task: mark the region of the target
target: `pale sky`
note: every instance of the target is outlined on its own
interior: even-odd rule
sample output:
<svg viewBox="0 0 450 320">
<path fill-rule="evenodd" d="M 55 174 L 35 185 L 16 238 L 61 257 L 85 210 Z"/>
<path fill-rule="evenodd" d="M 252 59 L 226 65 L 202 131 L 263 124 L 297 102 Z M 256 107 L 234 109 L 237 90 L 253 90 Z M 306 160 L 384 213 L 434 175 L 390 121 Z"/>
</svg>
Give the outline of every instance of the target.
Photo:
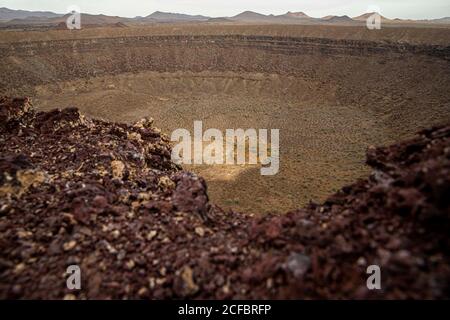
<svg viewBox="0 0 450 320">
<path fill-rule="evenodd" d="M 18 9 L 38 11 L 51 11 L 59 13 L 67 13 L 70 6 L 77 5 L 84 13 L 115 15 L 126 17 L 145 16 L 155 11 L 161 11 L 192 14 L 200 14 L 214 17 L 225 16 L 232 16 L 246 10 L 254 11 L 265 14 L 282 14 L 288 11 L 302 11 L 313 17 L 320 17 L 332 14 L 354 16 L 371 11 L 373 7 L 379 8 L 380 13 L 388 18 L 432 19 L 450 16 L 450 0 L 329 0 L 325 1 L 319 0 L 0 0 L 0 7 L 7 7 L 13 9 Z"/>
</svg>

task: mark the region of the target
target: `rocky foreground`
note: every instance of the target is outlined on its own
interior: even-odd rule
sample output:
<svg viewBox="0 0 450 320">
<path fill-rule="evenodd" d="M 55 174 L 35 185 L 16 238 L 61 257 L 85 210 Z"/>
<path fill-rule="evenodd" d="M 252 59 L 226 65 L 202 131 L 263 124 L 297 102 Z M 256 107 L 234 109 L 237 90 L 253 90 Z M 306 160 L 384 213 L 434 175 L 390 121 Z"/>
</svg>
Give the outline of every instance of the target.
<svg viewBox="0 0 450 320">
<path fill-rule="evenodd" d="M 29 99 L 12 99 L 0 97 L 0 298 L 84 299 L 251 298 L 378 298 L 450 298 L 449 234 L 450 228 L 450 125 L 422 131 L 417 138 L 384 148 L 368 148 L 367 163 L 374 168 L 371 176 L 344 188 L 321 205 L 311 204 L 306 208 L 280 215 L 253 216 L 225 211 L 209 203 L 206 185 L 203 179 L 182 170 L 171 162 L 169 141 L 147 118 L 131 125 L 86 119 L 76 108 L 35 113 Z M 66 267 L 80 265 L 82 283 L 81 290 L 70 291 L 66 286 Z M 366 268 L 374 263 L 381 267 L 381 290 L 368 290 Z"/>
</svg>

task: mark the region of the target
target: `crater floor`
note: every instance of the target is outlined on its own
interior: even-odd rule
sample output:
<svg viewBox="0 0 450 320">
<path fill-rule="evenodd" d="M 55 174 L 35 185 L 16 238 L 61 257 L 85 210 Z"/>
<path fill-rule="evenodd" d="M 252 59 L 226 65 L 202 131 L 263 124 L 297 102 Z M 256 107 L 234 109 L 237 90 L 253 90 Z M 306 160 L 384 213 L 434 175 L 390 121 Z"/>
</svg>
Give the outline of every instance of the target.
<svg viewBox="0 0 450 320">
<path fill-rule="evenodd" d="M 153 116 L 156 125 L 169 135 L 175 129 L 184 128 L 193 133 L 193 122 L 202 119 L 204 129 L 217 128 L 223 132 L 230 128 L 280 129 L 280 172 L 274 176 L 261 176 L 258 165 L 187 165 L 183 167 L 204 177 L 208 181 L 209 194 L 213 202 L 224 208 L 245 212 L 285 212 L 302 206 L 311 201 L 321 202 L 331 193 L 368 173 L 368 169 L 364 163 L 366 148 L 371 145 L 381 145 L 393 142 L 395 137 L 404 137 L 406 129 L 402 126 L 390 126 L 375 109 L 357 103 L 341 104 L 335 99 L 337 86 L 306 80 L 293 76 L 282 76 L 274 74 L 221 72 L 187 72 L 169 73 L 144 72 L 99 77 L 36 87 L 35 105 L 44 110 L 60 107 L 76 106 L 90 116 L 107 120 L 133 122 L 145 116 Z M 422 119 L 422 123 L 427 123 L 427 119 Z"/>
<path fill-rule="evenodd" d="M 294 77 L 249 73 L 218 72 L 186 73 L 163 73 L 147 72 L 136 74 L 128 74 L 68 82 L 56 85 L 38 87 L 35 103 L 40 109 L 49 110 L 56 106 L 65 107 L 76 106 L 88 115 L 109 120 L 133 122 L 150 115 L 155 119 L 155 124 L 168 134 L 178 128 L 186 128 L 193 134 L 193 122 L 202 119 L 204 130 L 215 127 L 223 132 L 229 128 L 280 129 L 280 172 L 274 176 L 261 176 L 258 165 L 188 165 L 184 167 L 201 175 L 208 181 L 209 194 L 213 202 L 224 208 L 257 213 L 272 211 L 282 212 L 302 206 L 311 200 L 322 201 L 326 196 L 367 173 L 364 161 L 367 145 L 385 143 L 388 129 L 384 127 L 369 110 L 353 106 L 344 106 L 333 103 L 329 90 Z"/>
</svg>

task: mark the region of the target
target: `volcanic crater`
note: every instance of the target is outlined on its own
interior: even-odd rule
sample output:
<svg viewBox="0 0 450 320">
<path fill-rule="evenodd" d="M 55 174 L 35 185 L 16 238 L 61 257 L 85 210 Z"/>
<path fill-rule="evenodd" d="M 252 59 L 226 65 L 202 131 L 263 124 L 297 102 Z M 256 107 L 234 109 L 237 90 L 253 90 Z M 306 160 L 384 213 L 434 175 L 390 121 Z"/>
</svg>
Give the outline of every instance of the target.
<svg viewBox="0 0 450 320">
<path fill-rule="evenodd" d="M 11 96 L 30 96 L 38 109 L 45 111 L 55 108 L 77 107 L 85 114 L 94 118 L 130 123 L 147 116 L 153 117 L 156 126 L 169 135 L 174 129 L 183 128 L 193 131 L 194 120 L 202 120 L 204 128 L 216 128 L 224 131 L 229 128 L 280 129 L 280 171 L 276 176 L 262 177 L 257 166 L 186 166 L 206 179 L 212 201 L 223 208 L 250 213 L 283 212 L 300 207 L 311 201 L 323 201 L 328 195 L 369 172 L 365 164 L 366 149 L 371 145 L 385 145 L 411 136 L 419 129 L 450 121 L 450 50 L 448 46 L 434 43 L 392 41 L 381 34 L 379 39 L 373 39 L 320 35 L 299 36 L 297 32 L 282 36 L 272 32 L 248 34 L 244 26 L 232 34 L 220 34 L 211 30 L 188 35 L 167 27 L 167 32 L 115 34 L 115 30 L 104 30 L 95 37 L 64 31 L 44 36 L 38 34 L 16 41 L 12 33 L 0 41 L 0 93 Z"/>
</svg>

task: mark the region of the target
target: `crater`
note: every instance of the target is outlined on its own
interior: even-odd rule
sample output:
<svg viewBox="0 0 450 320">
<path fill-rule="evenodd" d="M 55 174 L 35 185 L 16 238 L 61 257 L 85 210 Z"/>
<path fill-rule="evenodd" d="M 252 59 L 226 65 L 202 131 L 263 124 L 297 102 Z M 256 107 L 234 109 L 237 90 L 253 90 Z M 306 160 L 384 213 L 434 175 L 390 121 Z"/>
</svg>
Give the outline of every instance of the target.
<svg viewBox="0 0 450 320">
<path fill-rule="evenodd" d="M 280 129 L 280 172 L 274 176 L 261 176 L 259 167 L 254 165 L 198 165 L 184 167 L 206 178 L 212 202 L 222 207 L 250 213 L 261 213 L 269 211 L 285 212 L 302 206 L 311 201 L 323 201 L 326 196 L 358 178 L 367 175 L 368 169 L 364 163 L 367 146 L 387 144 L 411 136 L 421 128 L 450 120 L 450 90 L 448 47 L 438 50 L 436 46 L 397 44 L 378 42 L 294 37 L 200 35 L 196 36 L 152 36 L 15 42 L 0 46 L 2 93 L 32 96 L 35 107 L 42 110 L 75 106 L 91 117 L 123 122 L 132 122 L 147 116 L 154 117 L 156 126 L 169 135 L 174 129 L 185 128 L 192 132 L 194 120 L 202 120 L 204 128 L 231 129 Z"/>
</svg>

